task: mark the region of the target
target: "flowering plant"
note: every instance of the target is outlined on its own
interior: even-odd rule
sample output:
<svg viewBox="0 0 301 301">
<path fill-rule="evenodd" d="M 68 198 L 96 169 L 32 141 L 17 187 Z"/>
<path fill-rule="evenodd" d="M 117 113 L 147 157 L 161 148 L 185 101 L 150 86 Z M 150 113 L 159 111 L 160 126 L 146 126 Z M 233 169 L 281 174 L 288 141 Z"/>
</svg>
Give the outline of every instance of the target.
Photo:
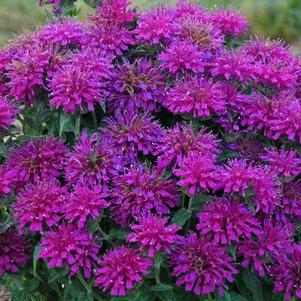
<svg viewBox="0 0 301 301">
<path fill-rule="evenodd" d="M 142 13 L 127 0 L 85 1 L 97 10 L 85 23 L 76 19 L 75 1 L 68 0 L 39 2 L 52 5 L 55 16 L 50 23 L 32 33 L 19 37 L 0 50 L 0 124 L 1 136 L 0 159 L 0 282 L 10 289 L 13 300 L 126 301 L 236 300 L 245 301 L 276 300 L 301 298 L 301 245 L 300 241 L 301 195 L 301 60 L 291 52 L 284 42 L 247 37 L 248 21 L 234 9 L 208 11 L 201 6 L 184 0 L 178 1 L 174 7 L 162 6 Z"/>
</svg>

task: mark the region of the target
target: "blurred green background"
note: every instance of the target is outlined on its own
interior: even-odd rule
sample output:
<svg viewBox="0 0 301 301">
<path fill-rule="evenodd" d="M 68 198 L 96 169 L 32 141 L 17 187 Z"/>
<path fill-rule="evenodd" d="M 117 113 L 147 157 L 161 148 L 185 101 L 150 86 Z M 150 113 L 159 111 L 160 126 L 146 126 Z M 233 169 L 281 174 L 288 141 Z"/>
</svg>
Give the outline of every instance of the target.
<svg viewBox="0 0 301 301">
<path fill-rule="evenodd" d="M 281 38 L 293 44 L 298 48 L 301 43 L 301 0 L 197 0 L 199 3 L 211 8 L 230 5 L 243 11 L 246 15 L 252 24 L 251 33 L 256 35 L 277 38 Z M 47 9 L 39 7 L 36 0 L 0 0 L 0 45 L 2 45 L 9 39 L 11 39 L 20 32 L 30 30 L 36 26 L 44 23 L 47 18 Z M 142 9 L 146 9 L 161 3 L 173 3 L 175 0 L 132 0 L 133 3 Z M 87 12 L 90 12 L 89 8 L 80 0 L 77 6 L 81 9 L 80 17 L 83 19 Z"/>
</svg>

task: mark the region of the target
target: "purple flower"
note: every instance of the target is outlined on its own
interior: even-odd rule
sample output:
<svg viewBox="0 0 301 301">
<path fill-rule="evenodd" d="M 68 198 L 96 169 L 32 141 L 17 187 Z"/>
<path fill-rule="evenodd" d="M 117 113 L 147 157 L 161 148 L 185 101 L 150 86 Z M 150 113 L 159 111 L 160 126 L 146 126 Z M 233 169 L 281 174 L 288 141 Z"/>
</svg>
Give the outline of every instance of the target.
<svg viewBox="0 0 301 301">
<path fill-rule="evenodd" d="M 180 162 L 179 161 L 179 166 L 176 170 L 175 168 L 173 173 L 181 179 L 176 183 L 181 187 L 186 187 L 189 194 L 194 195 L 198 193 L 202 190 L 207 191 L 210 189 L 215 189 L 217 186 L 217 168 L 212 157 L 205 154 L 201 154 L 197 152 L 192 152 Z"/>
<path fill-rule="evenodd" d="M 271 97 L 267 97 L 256 91 L 249 95 L 239 95 L 235 100 L 236 109 L 241 115 L 241 121 L 242 125 L 247 126 L 250 131 L 254 129 L 258 131 L 263 130 L 265 135 L 270 138 L 276 140 L 283 135 L 293 142 L 297 138 L 301 142 L 301 106 L 300 102 L 293 94 L 285 92 L 275 94 Z"/>
<path fill-rule="evenodd" d="M 143 277 L 149 273 L 149 269 L 152 265 L 152 261 L 143 257 L 141 253 L 135 249 L 123 246 L 120 246 L 106 253 L 99 261 L 100 266 L 95 272 L 96 276 L 95 284 L 98 286 L 102 286 L 102 289 L 104 292 L 110 289 L 110 294 L 114 296 L 125 296 L 128 292 L 134 288 L 134 284 L 142 282 Z"/>
<path fill-rule="evenodd" d="M 73 19 L 67 19 L 63 20 L 59 20 L 52 24 L 48 24 L 44 27 L 41 30 L 38 34 L 38 37 L 42 44 L 51 43 L 62 46 L 66 47 L 67 46 L 80 46 L 84 43 L 85 39 L 85 34 L 83 26 L 78 22 Z"/>
<path fill-rule="evenodd" d="M 34 45 L 29 48 L 29 46 L 24 49 L 19 51 L 7 68 L 8 72 L 7 74 L 10 79 L 9 86 L 11 88 L 10 95 L 19 103 L 24 101 L 27 105 L 31 105 L 36 99 L 39 91 L 40 90 L 45 88 L 45 73 L 51 69 L 51 64 L 50 62 L 53 55 L 52 51 L 48 49 L 45 49 L 38 45 Z"/>
<path fill-rule="evenodd" d="M 108 183 L 117 169 L 119 169 L 121 163 L 118 164 L 118 158 L 115 159 L 111 152 L 109 146 L 104 144 L 99 135 L 95 134 L 88 138 L 86 131 L 83 131 L 72 152 L 68 154 L 68 158 L 65 171 L 66 178 L 69 185 L 82 184 L 80 185 L 94 187 L 92 186 L 100 185 L 105 191 L 108 187 Z"/>
<path fill-rule="evenodd" d="M 0 98 L 0 131 L 2 130 L 6 131 L 8 128 L 13 122 L 17 112 L 17 110 L 9 100 L 5 98 L 1 97 Z"/>
<path fill-rule="evenodd" d="M 59 225 L 56 229 L 46 232 L 41 241 L 41 250 L 40 257 L 49 263 L 49 268 L 60 268 L 65 267 L 70 268 L 70 275 L 72 276 L 82 269 L 85 277 L 88 278 L 91 276 L 91 272 L 98 259 L 99 247 L 94 243 L 86 230 L 77 228 L 71 224 L 66 225 Z"/>
<path fill-rule="evenodd" d="M 259 234 L 259 223 L 250 211 L 243 205 L 236 201 L 224 199 L 215 199 L 214 201 L 205 205 L 203 210 L 198 214 L 199 222 L 196 227 L 199 230 L 200 234 L 206 236 L 212 240 L 213 245 L 223 244 L 224 245 L 229 245 L 233 242 L 239 242 L 240 239 L 244 237 L 250 238 L 252 234 Z"/>
<path fill-rule="evenodd" d="M 267 126 L 269 130 L 268 136 L 275 140 L 280 138 L 280 136 L 285 135 L 289 140 L 293 141 L 297 138 L 300 144 L 301 142 L 301 102 L 292 95 L 290 96 L 281 96 L 275 101 L 270 101 L 270 106 L 273 106 L 271 117 Z"/>
<path fill-rule="evenodd" d="M 284 292 L 286 301 L 292 300 L 292 295 L 298 297 L 296 298 L 301 298 L 301 278 L 300 274 L 301 264 L 301 244 L 297 244 L 293 246 L 292 251 L 286 256 L 284 256 L 278 261 L 276 265 L 272 266 L 270 273 L 275 280 L 274 292 L 279 293 Z"/>
<path fill-rule="evenodd" d="M 0 165 L 0 196 L 9 194 L 11 192 L 13 185 L 14 181 L 14 177 L 15 175 L 11 170 L 7 169 Z"/>
<path fill-rule="evenodd" d="M 280 193 L 279 189 L 279 185 L 278 181 L 271 169 L 259 166 L 253 169 L 253 177 L 252 182 L 253 190 L 255 194 L 256 211 L 260 210 L 270 215 L 275 209 L 279 202 Z"/>
<path fill-rule="evenodd" d="M 290 62 L 288 63 L 282 60 L 278 59 L 271 60 L 271 58 L 268 63 L 258 63 L 256 66 L 256 76 L 259 83 L 280 89 L 292 89 L 296 85 L 297 79 L 297 75 L 295 67 L 294 62 Z"/>
<path fill-rule="evenodd" d="M 262 160 L 267 161 L 271 167 L 278 175 L 282 175 L 286 177 L 296 176 L 301 173 L 301 160 L 297 154 L 294 150 L 290 150 L 286 151 L 284 147 L 282 147 L 279 152 L 277 149 L 273 148 L 269 149 L 266 153 L 266 154 L 262 156 Z"/>
<path fill-rule="evenodd" d="M 221 55 L 216 58 L 212 65 L 211 70 L 211 74 L 215 77 L 220 76 L 228 80 L 237 80 L 242 82 L 246 82 L 250 80 L 255 79 L 256 74 L 255 73 L 256 69 L 253 63 L 253 58 L 245 53 L 237 51 L 227 51 Z"/>
<path fill-rule="evenodd" d="M 263 221 L 267 219 L 274 222 L 277 226 L 281 227 L 286 233 L 288 238 L 293 240 L 296 234 L 296 222 L 294 219 L 294 217 L 287 214 L 282 210 L 281 206 L 278 206 L 272 216 L 261 212 L 257 215 L 258 219 Z"/>
<path fill-rule="evenodd" d="M 175 23 L 173 19 L 173 15 L 170 10 L 166 9 L 163 5 L 162 7 L 143 13 L 140 17 L 138 23 L 138 27 L 133 31 L 137 36 L 137 40 L 143 43 L 149 43 L 152 45 L 162 44 L 166 44 L 170 43 L 173 39 L 177 28 Z"/>
<path fill-rule="evenodd" d="M 162 63 L 162 68 L 166 69 L 172 74 L 183 73 L 191 71 L 191 72 L 196 74 L 201 73 L 204 71 L 203 55 L 201 51 L 193 43 L 185 42 L 175 42 L 170 45 L 164 52 L 160 54 L 159 58 Z"/>
<path fill-rule="evenodd" d="M 288 48 L 283 41 L 279 40 L 275 40 L 265 39 L 256 37 L 252 39 L 250 43 L 245 46 L 244 45 L 244 50 L 258 61 L 258 60 L 264 63 L 268 63 L 271 60 L 279 59 L 280 60 L 286 61 L 286 62 L 291 60 L 292 59 L 292 55 L 289 50 Z"/>
<path fill-rule="evenodd" d="M 161 170 L 167 167 L 171 164 L 177 166 L 189 153 L 193 152 L 197 152 L 213 158 L 219 153 L 219 142 L 215 136 L 209 132 L 206 132 L 204 128 L 200 128 L 199 133 L 195 133 L 194 129 L 190 125 L 182 124 L 178 124 L 173 128 L 168 130 L 162 138 L 162 142 L 158 146 L 156 155 L 158 155 L 158 168 Z"/>
<path fill-rule="evenodd" d="M 103 129 L 103 138 L 117 154 L 121 154 L 127 158 L 132 162 L 136 162 L 140 152 L 144 155 L 154 154 L 157 146 L 160 144 L 162 137 L 162 130 L 159 123 L 149 114 L 136 114 L 132 112 L 126 112 L 123 114 L 119 112 L 115 112 L 116 118 L 108 118 L 106 121 L 106 125 Z"/>
<path fill-rule="evenodd" d="M 57 108 L 61 108 L 62 107 L 65 113 L 73 113 L 79 110 L 83 111 L 84 110 L 94 111 L 94 107 L 95 103 L 104 104 L 104 97 L 102 90 L 106 85 L 107 79 L 109 78 L 111 65 L 111 57 L 109 57 L 104 53 L 89 48 L 86 52 L 73 56 L 54 74 L 49 86 L 51 90 L 51 96 L 50 103 Z"/>
<path fill-rule="evenodd" d="M 137 13 L 131 6 L 131 0 L 117 0 L 113 1 L 109 0 L 103 0 L 101 5 L 97 7 L 96 15 L 89 16 L 89 18 L 96 26 L 100 27 L 108 25 L 116 24 L 121 25 L 126 25 L 134 21 L 135 17 L 137 17 Z"/>
<path fill-rule="evenodd" d="M 56 224 L 61 218 L 63 210 L 62 208 L 65 201 L 65 189 L 58 186 L 58 184 L 54 181 L 50 181 L 46 182 L 43 182 L 28 186 L 18 194 L 17 200 L 14 204 L 14 217 L 18 219 L 18 226 L 20 230 L 28 226 L 30 231 L 42 232 L 45 227 L 46 226 L 50 227 Z"/>
<path fill-rule="evenodd" d="M 179 201 L 179 195 L 176 188 L 176 184 L 174 180 L 163 178 L 157 170 L 148 168 L 142 165 L 139 165 L 128 169 L 125 173 L 115 178 L 112 184 L 114 184 L 112 194 L 113 216 L 117 223 L 123 226 L 127 225 L 134 220 L 141 220 L 151 213 L 162 215 L 169 214 L 171 208 L 175 207 Z"/>
<path fill-rule="evenodd" d="M 14 181 L 17 188 L 19 189 L 30 183 L 36 183 L 42 180 L 48 180 L 56 178 L 60 176 L 65 164 L 65 156 L 67 149 L 62 142 L 52 137 L 47 137 L 46 139 L 30 140 L 24 147 L 19 147 L 12 151 L 8 158 L 7 164 L 6 168 L 14 173 Z"/>
<path fill-rule="evenodd" d="M 0 278 L 5 272 L 12 273 L 18 273 L 18 266 L 22 266 L 26 265 L 26 264 L 29 259 L 28 252 L 29 247 L 25 240 L 24 236 L 19 234 L 11 228 L 4 233 L 0 232 Z"/>
<path fill-rule="evenodd" d="M 173 15 L 176 20 L 191 17 L 193 17 L 200 20 L 207 19 L 207 13 L 205 7 L 199 5 L 194 2 L 187 0 L 177 0 L 176 2 L 176 6 L 173 10 Z"/>
<path fill-rule="evenodd" d="M 177 82 L 175 86 L 168 91 L 164 106 L 172 112 L 178 114 L 191 114 L 195 118 L 202 118 L 215 114 L 220 115 L 224 114 L 226 110 L 225 105 L 226 105 L 222 87 L 220 83 L 215 83 L 211 80 L 203 78 L 200 79 L 196 78 L 191 79 L 183 82 L 181 81 Z"/>
<path fill-rule="evenodd" d="M 274 100 L 266 98 L 265 96 L 255 91 L 254 93 L 250 95 L 242 94 L 238 95 L 235 100 L 235 104 L 234 105 L 236 110 L 242 115 L 241 119 L 241 124 L 244 126 L 248 126 L 248 130 L 254 130 L 259 131 L 266 128 L 268 125 L 272 116 L 273 111 L 272 107 L 274 106 Z"/>
<path fill-rule="evenodd" d="M 258 233 L 256 237 L 250 237 L 245 239 L 239 246 L 237 250 L 238 254 L 244 257 L 242 264 L 243 267 L 246 268 L 250 265 L 252 266 L 252 270 L 256 270 L 258 272 L 259 276 L 264 277 L 269 268 L 269 266 L 273 260 L 280 256 L 290 251 L 291 245 L 286 233 L 282 228 L 278 226 L 274 226 L 269 222 L 265 222 L 262 230 Z"/>
<path fill-rule="evenodd" d="M 89 219 L 95 219 L 99 217 L 103 208 L 109 207 L 109 203 L 105 199 L 108 195 L 101 192 L 101 188 L 97 186 L 91 189 L 89 187 L 77 185 L 68 197 L 64 205 L 64 209 L 63 209 L 65 213 L 64 217 L 68 222 L 76 224 L 78 228 L 83 228 Z"/>
<path fill-rule="evenodd" d="M 140 109 L 147 111 L 157 111 L 164 98 L 166 80 L 161 70 L 147 59 L 140 59 L 131 64 L 130 62 L 124 59 L 123 64 L 118 66 L 112 79 L 111 84 L 108 88 L 108 105 L 111 110 L 115 110 L 117 109 L 121 110 L 136 111 Z"/>
<path fill-rule="evenodd" d="M 89 27 L 88 34 L 87 45 L 89 45 L 93 48 L 103 50 L 115 56 L 122 55 L 123 52 L 128 50 L 130 45 L 134 45 L 136 41 L 133 37 L 133 32 L 126 28 L 118 24 L 108 24 L 100 27 L 93 25 Z"/>
<path fill-rule="evenodd" d="M 238 153 L 244 158 L 245 158 L 256 163 L 262 162 L 261 157 L 265 152 L 265 146 L 262 141 L 258 140 L 257 137 L 253 136 L 254 135 L 241 134 L 237 141 L 234 142 L 236 143 L 231 143 L 227 146 L 229 149 Z"/>
<path fill-rule="evenodd" d="M 223 34 L 228 35 L 235 37 L 243 34 L 246 33 L 249 27 L 249 23 L 248 21 L 240 12 L 231 8 L 227 10 L 222 10 L 213 12 L 210 16 L 210 19 L 213 24 L 218 27 L 222 30 Z"/>
<path fill-rule="evenodd" d="M 241 192 L 244 194 L 248 188 L 253 178 L 253 172 L 252 167 L 250 167 L 246 160 L 242 159 L 238 160 L 239 159 L 233 159 L 228 162 L 228 164 L 223 166 L 219 168 L 219 177 L 220 183 L 219 185 L 223 188 L 226 193 L 232 193 Z"/>
<path fill-rule="evenodd" d="M 1 49 L 0 52 L 0 97 L 3 98 L 5 98 L 8 94 L 9 96 L 10 91 L 7 78 L 7 69 L 9 65 L 13 58 L 14 54 L 14 48 L 12 45 Z"/>
<path fill-rule="evenodd" d="M 188 237 L 179 241 L 171 255 L 171 262 L 173 267 L 173 271 L 172 275 L 177 277 L 176 285 L 185 285 L 185 291 L 192 291 L 197 295 L 206 295 L 212 292 L 214 292 L 217 287 L 219 295 L 223 295 L 223 289 L 227 287 L 224 282 L 224 278 L 231 283 L 234 279 L 234 275 L 238 273 L 238 272 L 234 266 L 231 258 L 227 253 L 226 249 L 218 246 L 214 247 L 214 253 L 212 250 L 212 243 L 202 237 L 199 238 L 195 233 L 190 233 Z"/>
<path fill-rule="evenodd" d="M 191 16 L 182 19 L 180 23 L 180 30 L 178 34 L 179 38 L 182 40 L 190 42 L 197 46 L 199 50 L 203 51 L 203 58 L 210 61 L 211 58 L 223 49 L 223 45 L 224 39 L 223 35 L 219 29 L 211 23 L 207 21 L 207 18 L 202 18 L 201 20 L 198 16 L 192 17 Z"/>
<path fill-rule="evenodd" d="M 147 250 L 148 257 L 153 257 L 158 252 L 163 252 L 170 253 L 171 245 L 175 243 L 177 239 L 178 235 L 175 233 L 181 229 L 181 228 L 175 225 L 166 225 L 168 221 L 168 218 L 158 218 L 160 217 L 150 215 L 144 218 L 138 224 L 130 226 L 133 232 L 128 235 L 127 241 L 131 243 L 136 243 L 140 244 L 140 251 Z"/>
<path fill-rule="evenodd" d="M 298 181 L 290 181 L 292 182 L 284 183 L 282 186 L 281 192 L 280 207 L 281 212 L 285 213 L 288 217 L 293 218 L 300 220 L 301 218 L 301 183 Z"/>
</svg>

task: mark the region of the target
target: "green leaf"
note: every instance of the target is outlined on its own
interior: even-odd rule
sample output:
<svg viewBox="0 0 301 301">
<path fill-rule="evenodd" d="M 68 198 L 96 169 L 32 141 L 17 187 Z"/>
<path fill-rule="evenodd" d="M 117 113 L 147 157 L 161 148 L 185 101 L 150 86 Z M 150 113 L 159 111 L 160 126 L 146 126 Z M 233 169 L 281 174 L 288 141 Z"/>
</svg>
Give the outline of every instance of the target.
<svg viewBox="0 0 301 301">
<path fill-rule="evenodd" d="M 252 273 L 247 269 L 243 271 L 242 276 L 244 282 L 247 288 L 252 292 L 253 300 L 256 301 L 265 301 L 263 295 L 263 291 L 262 282 L 258 277 L 258 276 L 253 273 Z"/>
<path fill-rule="evenodd" d="M 252 300 L 252 295 L 249 289 L 250 288 L 247 288 L 242 278 L 242 275 L 240 274 L 235 277 L 235 282 L 240 294 L 244 297 L 249 300 Z"/>
<path fill-rule="evenodd" d="M 48 284 L 49 284 L 61 278 L 66 276 L 68 274 L 68 270 L 64 269 L 50 269 L 50 274 L 48 280 Z"/>
<path fill-rule="evenodd" d="M 170 291 L 154 291 L 156 295 L 160 298 L 161 301 L 177 301 L 177 298 L 175 296 L 173 291 L 169 290 Z"/>
<path fill-rule="evenodd" d="M 25 281 L 24 286 L 24 290 L 26 290 L 28 292 L 33 292 L 38 288 L 40 283 L 38 279 L 37 278 L 33 278 L 29 280 L 27 280 Z"/>
<path fill-rule="evenodd" d="M 66 115 L 62 113 L 60 115 L 60 121 L 59 132 L 59 136 L 61 137 L 64 131 L 65 132 L 72 131 L 71 121 L 71 117 L 70 115 Z"/>
<path fill-rule="evenodd" d="M 64 132 L 73 132 L 76 136 L 80 131 L 80 123 L 81 119 L 80 115 L 76 116 L 67 115 L 63 113 L 60 114 L 59 131 L 59 136 L 62 137 Z"/>
<path fill-rule="evenodd" d="M 39 259 L 40 251 L 40 245 L 36 245 L 38 246 L 35 246 L 33 254 L 33 273 L 36 278 L 37 275 L 37 264 Z"/>
<path fill-rule="evenodd" d="M 156 296 L 149 291 L 144 291 L 135 298 L 132 300 L 130 301 L 153 301 L 157 300 Z"/>
<path fill-rule="evenodd" d="M 224 292 L 224 301 L 233 301 L 231 300 L 231 296 L 228 292 Z"/>
<path fill-rule="evenodd" d="M 248 301 L 250 300 L 241 295 L 237 293 L 233 292 L 231 292 L 231 301 Z"/>
<path fill-rule="evenodd" d="M 89 6 L 93 8 L 96 8 L 97 6 L 102 4 L 102 0 L 84 0 L 85 3 Z"/>
<path fill-rule="evenodd" d="M 89 233 L 92 235 L 100 229 L 100 227 L 99 222 L 95 222 L 97 223 L 93 223 L 89 228 Z"/>
<path fill-rule="evenodd" d="M 131 231 L 124 229 L 120 229 L 114 228 L 110 230 L 109 234 L 109 238 L 112 239 L 117 239 L 124 240 L 128 237 L 127 236 L 130 232 Z"/>
<path fill-rule="evenodd" d="M 272 301 L 282 301 L 283 299 L 283 295 L 281 294 L 273 294 L 271 300 Z"/>
<path fill-rule="evenodd" d="M 157 292 L 168 291 L 173 290 L 173 286 L 166 284 L 159 284 L 154 286 L 150 289 L 153 291 Z"/>
<path fill-rule="evenodd" d="M 86 301 L 94 301 L 94 298 L 92 294 L 87 294 L 86 299 Z"/>
<path fill-rule="evenodd" d="M 205 203 L 211 202 L 213 198 L 213 196 L 211 195 L 203 194 L 199 194 L 191 197 L 192 201 L 192 206 L 191 206 L 194 211 L 195 209 L 199 211 Z"/>
<path fill-rule="evenodd" d="M 171 221 L 172 224 L 175 224 L 181 227 L 185 225 L 185 224 L 191 217 L 191 212 L 189 211 L 185 208 L 181 208 L 176 212 Z"/>
<path fill-rule="evenodd" d="M 235 262 L 236 260 L 236 253 L 237 245 L 233 244 L 231 244 L 228 249 L 229 251 L 229 252 L 234 260 Z"/>
<path fill-rule="evenodd" d="M 86 293 L 82 292 L 81 291 L 78 295 L 76 300 L 79 301 L 85 301 L 86 299 L 86 295 L 87 297 Z"/>
</svg>

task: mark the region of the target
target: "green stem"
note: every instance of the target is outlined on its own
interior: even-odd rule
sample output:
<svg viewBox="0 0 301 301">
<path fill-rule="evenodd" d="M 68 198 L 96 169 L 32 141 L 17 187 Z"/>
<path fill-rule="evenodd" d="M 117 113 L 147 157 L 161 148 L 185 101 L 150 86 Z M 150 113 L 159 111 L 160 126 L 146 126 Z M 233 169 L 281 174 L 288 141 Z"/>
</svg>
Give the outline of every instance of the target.
<svg viewBox="0 0 301 301">
<path fill-rule="evenodd" d="M 88 285 L 88 284 L 80 272 L 77 273 L 78 278 L 82 285 L 86 290 L 88 294 L 92 294 L 96 300 L 101 301 L 103 301 L 98 295 L 94 293 L 90 285 Z"/>
<path fill-rule="evenodd" d="M 104 232 L 100 226 L 99 228 L 99 232 L 101 233 L 105 240 L 109 241 L 109 235 Z"/>
<path fill-rule="evenodd" d="M 155 267 L 155 274 L 156 284 L 161 284 L 160 275 L 160 269 L 157 267 Z"/>
<path fill-rule="evenodd" d="M 80 272 L 77 273 L 78 278 L 82 285 L 86 290 L 88 293 L 92 293 L 90 292 L 92 291 L 90 286 L 89 286 Z"/>
<path fill-rule="evenodd" d="M 192 208 L 193 198 L 191 197 L 190 196 L 187 210 L 191 213 L 192 213 Z M 185 226 L 186 228 L 186 232 L 188 232 L 190 228 L 191 224 L 191 218 L 190 218 Z"/>
<path fill-rule="evenodd" d="M 191 196 L 189 199 L 188 207 L 188 211 L 191 212 L 192 212 L 192 207 L 193 199 Z"/>
</svg>

